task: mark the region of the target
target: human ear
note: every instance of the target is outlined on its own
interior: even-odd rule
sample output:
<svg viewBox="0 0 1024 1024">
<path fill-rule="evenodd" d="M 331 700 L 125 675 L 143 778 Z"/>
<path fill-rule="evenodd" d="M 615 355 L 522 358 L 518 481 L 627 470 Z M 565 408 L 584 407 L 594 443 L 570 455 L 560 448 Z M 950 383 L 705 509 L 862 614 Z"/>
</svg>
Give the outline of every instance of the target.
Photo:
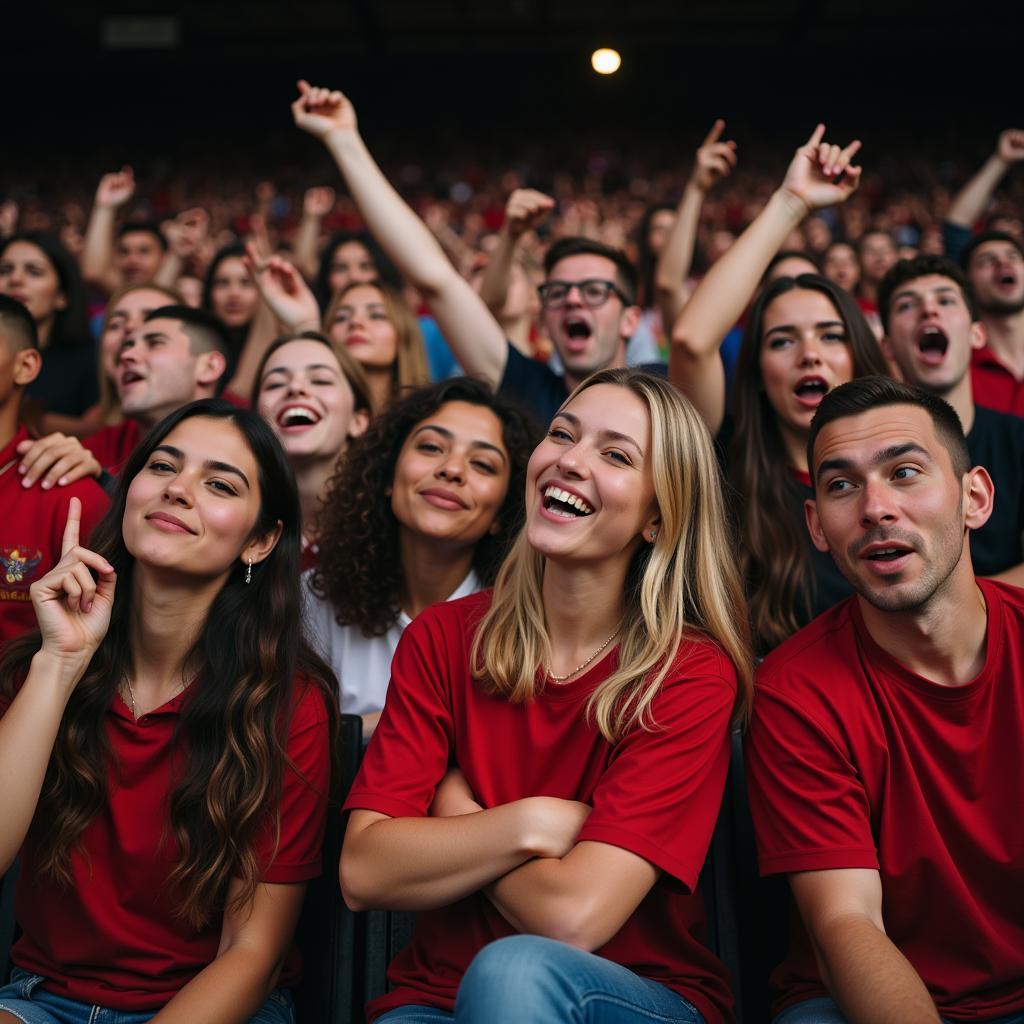
<svg viewBox="0 0 1024 1024">
<path fill-rule="evenodd" d="M 32 348 L 26 348 L 18 351 L 15 355 L 13 374 L 13 382 L 15 386 L 25 387 L 37 378 L 42 366 L 42 356 L 38 349 Z"/>
<path fill-rule="evenodd" d="M 805 521 L 813 543 L 817 550 L 823 553 L 829 552 L 829 546 L 819 520 L 815 499 L 807 499 L 804 503 Z"/>
<path fill-rule="evenodd" d="M 250 561 L 254 564 L 258 564 L 267 558 L 273 550 L 278 542 L 283 530 L 283 523 L 279 519 L 275 526 L 264 534 L 251 539 L 243 549 L 240 555 L 240 561 L 247 565 Z"/>
<path fill-rule="evenodd" d="M 620 317 L 619 334 L 625 340 L 629 340 L 638 330 L 642 314 L 641 307 L 634 305 L 625 307 Z"/>
<path fill-rule="evenodd" d="M 979 350 L 985 347 L 987 343 L 987 330 L 983 323 L 979 321 L 974 321 L 971 326 L 970 333 L 970 346 L 972 350 Z"/>
<path fill-rule="evenodd" d="M 972 530 L 980 529 L 989 519 L 994 508 L 995 486 L 987 470 L 979 466 L 971 469 L 963 478 L 963 492 L 965 511 L 965 525 Z"/>
<path fill-rule="evenodd" d="M 227 365 L 225 356 L 216 349 L 200 354 L 197 359 L 196 374 L 196 383 L 202 385 L 214 385 L 223 376 Z"/>
<path fill-rule="evenodd" d="M 643 540 L 653 545 L 654 544 L 661 529 L 662 518 L 659 511 L 655 510 L 642 529 L 641 534 Z"/>
<path fill-rule="evenodd" d="M 368 410 L 363 409 L 354 411 L 350 419 L 347 434 L 348 438 L 355 438 L 360 436 L 365 432 L 369 425 L 370 419 L 370 414 Z"/>
</svg>

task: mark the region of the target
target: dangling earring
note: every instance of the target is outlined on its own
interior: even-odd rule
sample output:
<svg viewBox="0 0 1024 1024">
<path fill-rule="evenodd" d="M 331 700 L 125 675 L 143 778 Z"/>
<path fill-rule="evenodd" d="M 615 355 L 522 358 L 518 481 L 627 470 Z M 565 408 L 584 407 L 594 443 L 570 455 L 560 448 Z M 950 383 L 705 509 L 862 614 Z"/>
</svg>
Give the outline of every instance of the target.
<svg viewBox="0 0 1024 1024">
<path fill-rule="evenodd" d="M 244 581 L 247 585 L 251 583 L 252 577 L 252 571 L 253 561 L 251 557 L 248 560 L 248 562 Z"/>
</svg>

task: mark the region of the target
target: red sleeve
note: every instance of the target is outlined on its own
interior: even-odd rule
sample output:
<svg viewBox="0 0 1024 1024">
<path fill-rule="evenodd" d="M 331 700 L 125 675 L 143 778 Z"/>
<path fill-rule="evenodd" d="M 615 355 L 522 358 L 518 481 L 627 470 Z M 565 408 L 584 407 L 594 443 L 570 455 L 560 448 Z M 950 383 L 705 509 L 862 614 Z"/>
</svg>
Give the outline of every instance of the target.
<svg viewBox="0 0 1024 1024">
<path fill-rule="evenodd" d="M 447 662 L 443 631 L 431 612 L 421 615 L 407 627 L 397 647 L 392 664 L 392 673 L 382 714 L 344 808 L 372 810 L 393 817 L 423 817 L 427 814 L 437 785 L 443 777 L 448 765 L 453 733 L 449 692 L 445 682 Z"/>
<path fill-rule="evenodd" d="M 578 837 L 578 841 L 600 841 L 632 851 L 676 879 L 692 892 L 706 855 L 721 803 L 730 757 L 730 722 L 736 694 L 736 677 L 731 663 L 715 650 L 704 644 L 693 646 L 680 658 L 652 705 L 654 729 L 635 728 L 618 744 L 593 796 L 593 808 Z"/>
<path fill-rule="evenodd" d="M 816 721 L 806 701 L 767 685 L 757 685 L 752 720 L 746 743 L 746 776 L 762 874 L 838 868 L 878 868 L 877 852 L 872 832 L 867 794 L 840 740 Z"/>
<path fill-rule="evenodd" d="M 330 759 L 328 720 L 323 696 L 313 685 L 306 683 L 302 687 L 292 719 L 286 749 L 288 760 L 284 772 L 280 810 L 280 840 L 274 853 L 274 831 L 270 828 L 258 844 L 257 854 L 263 859 L 274 858 L 261 876 L 267 883 L 291 883 L 304 881 L 320 876 L 330 780 Z"/>
</svg>

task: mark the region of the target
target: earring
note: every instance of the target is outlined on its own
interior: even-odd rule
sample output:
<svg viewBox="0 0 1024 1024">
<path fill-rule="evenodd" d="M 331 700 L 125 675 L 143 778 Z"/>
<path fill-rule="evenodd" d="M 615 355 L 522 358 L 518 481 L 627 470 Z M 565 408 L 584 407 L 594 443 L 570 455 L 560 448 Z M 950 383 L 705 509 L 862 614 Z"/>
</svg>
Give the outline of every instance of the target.
<svg viewBox="0 0 1024 1024">
<path fill-rule="evenodd" d="M 650 540 L 652 544 L 656 541 L 657 535 L 658 535 L 656 530 L 652 530 L 650 534 Z"/>
<path fill-rule="evenodd" d="M 251 583 L 252 577 L 252 571 L 253 561 L 251 557 L 248 560 L 248 562 L 244 581 L 247 585 Z"/>
</svg>

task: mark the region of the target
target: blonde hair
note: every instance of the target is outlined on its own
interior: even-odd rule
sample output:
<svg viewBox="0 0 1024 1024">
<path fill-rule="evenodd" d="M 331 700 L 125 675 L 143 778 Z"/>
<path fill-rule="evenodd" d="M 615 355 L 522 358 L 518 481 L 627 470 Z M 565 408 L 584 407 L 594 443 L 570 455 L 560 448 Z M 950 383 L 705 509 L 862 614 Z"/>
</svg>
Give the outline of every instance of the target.
<svg viewBox="0 0 1024 1024">
<path fill-rule="evenodd" d="M 105 309 L 100 332 L 101 345 L 107 330 L 110 318 L 118 302 L 127 295 L 137 291 L 150 290 L 163 294 L 168 300 L 164 305 L 184 305 L 185 301 L 182 295 L 175 289 L 151 282 L 140 282 L 126 285 L 114 292 L 110 297 Z M 123 417 L 117 392 L 113 382 L 108 378 L 104 369 L 102 356 L 98 360 L 100 420 L 103 426 L 114 425 L 122 421 Z"/>
<path fill-rule="evenodd" d="M 753 694 L 753 667 L 747 610 L 740 576 L 735 565 L 735 544 L 728 528 L 720 469 L 705 424 L 690 404 L 669 382 L 634 369 L 605 369 L 594 374 L 577 387 L 561 408 L 568 406 L 583 390 L 602 383 L 626 388 L 646 403 L 651 423 L 651 464 L 655 495 L 661 518 L 656 541 L 639 549 L 626 580 L 617 669 L 593 692 L 586 709 L 605 738 L 613 743 L 634 727 L 653 728 L 650 706 L 685 640 L 703 639 L 713 641 L 734 664 L 739 682 L 735 711 L 739 720 L 745 720 Z M 530 547 L 524 528 L 496 578 L 492 603 L 474 635 L 471 658 L 474 676 L 486 691 L 516 703 L 528 701 L 538 692 L 538 669 L 551 661 L 542 594 L 544 557 Z"/>
<path fill-rule="evenodd" d="M 329 336 L 339 307 L 347 293 L 357 287 L 370 286 L 380 293 L 386 314 L 396 333 L 396 359 L 392 369 L 393 381 L 392 398 L 404 390 L 416 388 L 430 383 L 430 375 L 422 336 L 417 319 L 401 292 L 381 280 L 350 282 L 335 294 L 328 307 L 323 319 L 323 332 Z M 373 413 L 382 411 L 374 408 Z"/>
</svg>

